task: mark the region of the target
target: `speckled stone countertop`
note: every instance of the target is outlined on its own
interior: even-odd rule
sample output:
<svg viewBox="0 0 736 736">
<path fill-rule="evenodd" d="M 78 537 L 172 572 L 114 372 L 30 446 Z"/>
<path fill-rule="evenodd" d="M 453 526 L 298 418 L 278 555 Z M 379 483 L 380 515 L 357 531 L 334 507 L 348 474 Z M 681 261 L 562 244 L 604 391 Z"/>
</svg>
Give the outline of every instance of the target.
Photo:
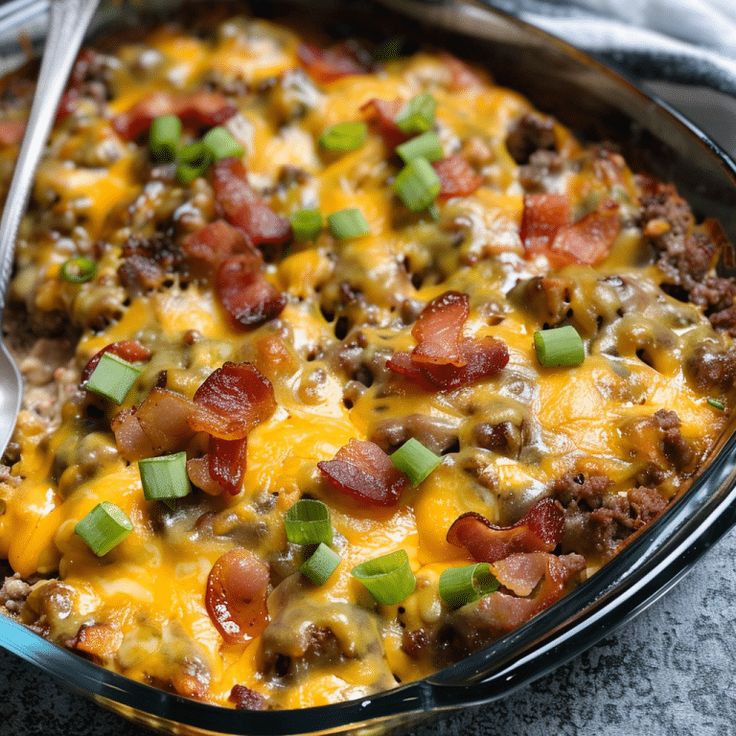
<svg viewBox="0 0 736 736">
<path fill-rule="evenodd" d="M 581 657 L 500 703 L 464 711 L 421 729 L 413 736 L 575 736 L 586 733 L 598 736 L 725 736 L 736 731 L 736 532 L 732 532 L 704 558 L 676 589 Z M 145 736 L 146 732 L 62 689 L 50 679 L 6 653 L 0 652 L 0 735 L 47 736 Z"/>
</svg>

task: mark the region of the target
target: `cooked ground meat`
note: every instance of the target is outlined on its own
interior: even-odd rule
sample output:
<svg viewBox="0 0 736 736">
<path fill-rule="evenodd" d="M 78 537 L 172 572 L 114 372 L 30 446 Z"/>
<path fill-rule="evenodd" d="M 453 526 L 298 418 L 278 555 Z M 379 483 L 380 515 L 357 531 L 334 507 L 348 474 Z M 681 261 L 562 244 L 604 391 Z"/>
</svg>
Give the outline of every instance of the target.
<svg viewBox="0 0 736 736">
<path fill-rule="evenodd" d="M 666 507 L 667 501 L 653 488 L 637 487 L 624 494 L 610 492 L 613 482 L 605 476 L 586 477 L 581 474 L 566 474 L 553 483 L 551 490 L 565 508 L 565 530 L 561 544 L 563 551 L 575 550 L 604 560 L 610 558 L 622 542 L 635 531 L 654 520 Z"/>
<path fill-rule="evenodd" d="M 531 112 L 524 115 L 514 123 L 506 138 L 506 146 L 511 156 L 517 164 L 524 164 L 528 163 L 532 154 L 540 150 L 555 150 L 556 144 L 553 119 L 535 112 Z"/>
<path fill-rule="evenodd" d="M 521 166 L 519 170 L 519 180 L 524 189 L 530 192 L 542 192 L 551 190 L 555 178 L 559 176 L 564 168 L 564 159 L 556 151 L 544 150 L 537 150 L 530 156 L 527 164 Z"/>
<path fill-rule="evenodd" d="M 664 454 L 673 466 L 680 470 L 690 464 L 693 458 L 693 454 L 692 450 L 680 433 L 680 420 L 676 412 L 662 409 L 656 412 L 653 416 L 663 433 L 663 444 Z"/>
<path fill-rule="evenodd" d="M 10 577 L 6 577 L 0 591 L 0 607 L 4 607 L 9 614 L 18 614 L 22 607 L 31 590 L 31 586 L 17 573 Z"/>
<path fill-rule="evenodd" d="M 736 383 L 736 350 L 732 349 L 727 350 L 716 344 L 707 342 L 696 346 L 686 363 L 686 372 L 688 376 L 699 390 L 711 389 L 728 390 Z"/>
<path fill-rule="evenodd" d="M 124 260 L 118 271 L 120 281 L 132 296 L 137 296 L 148 291 L 158 289 L 175 273 L 186 279 L 186 262 L 182 252 L 175 243 L 171 231 L 157 233 L 150 238 L 132 237 L 124 244 L 122 253 Z"/>
<path fill-rule="evenodd" d="M 235 708 L 239 710 L 266 710 L 268 707 L 268 701 L 263 695 L 243 685 L 236 684 L 232 689 L 229 698 L 230 701 L 235 704 Z"/>
</svg>

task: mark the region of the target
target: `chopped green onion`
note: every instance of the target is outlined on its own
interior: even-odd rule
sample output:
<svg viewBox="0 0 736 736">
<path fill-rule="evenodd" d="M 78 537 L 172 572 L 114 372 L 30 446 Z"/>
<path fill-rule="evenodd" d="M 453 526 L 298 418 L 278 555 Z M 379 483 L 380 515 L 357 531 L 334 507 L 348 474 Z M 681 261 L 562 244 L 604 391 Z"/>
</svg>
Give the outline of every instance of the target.
<svg viewBox="0 0 736 736">
<path fill-rule="evenodd" d="M 425 209 L 433 204 L 441 188 L 441 182 L 436 172 L 428 161 L 423 158 L 415 158 L 409 161 L 395 179 L 393 187 L 396 193 L 409 210 L 417 212 Z"/>
<path fill-rule="evenodd" d="M 284 523 L 288 541 L 297 544 L 316 544 L 323 543 L 328 544 L 332 543 L 333 532 L 328 507 L 321 501 L 309 499 L 302 499 L 293 505 L 286 513 L 284 517 Z"/>
<path fill-rule="evenodd" d="M 725 404 L 721 401 L 717 399 L 707 398 L 707 403 L 711 406 L 721 411 L 725 410 Z"/>
<path fill-rule="evenodd" d="M 367 125 L 363 122 L 343 122 L 326 128 L 321 135 L 319 141 L 321 146 L 325 149 L 332 152 L 349 152 L 360 148 L 365 142 L 367 135 Z"/>
<path fill-rule="evenodd" d="M 414 438 L 410 438 L 389 457 L 395 467 L 408 476 L 413 486 L 419 486 L 442 462 L 442 458 L 434 453 Z"/>
<path fill-rule="evenodd" d="M 68 282 L 76 284 L 84 283 L 91 280 L 95 276 L 97 268 L 95 261 L 87 257 L 79 256 L 68 259 L 61 267 L 61 275 L 62 279 Z"/>
<path fill-rule="evenodd" d="M 175 115 L 163 115 L 154 119 L 151 124 L 149 134 L 149 147 L 153 158 L 157 160 L 166 161 L 173 161 L 179 148 L 182 129 L 182 121 Z"/>
<path fill-rule="evenodd" d="M 193 181 L 204 174 L 212 162 L 212 155 L 209 149 L 201 142 L 196 142 L 186 146 L 178 152 L 177 160 L 177 176 L 180 182 L 185 184 Z"/>
<path fill-rule="evenodd" d="M 215 162 L 227 158 L 241 158 L 245 152 L 243 147 L 225 127 L 218 126 L 209 130 L 202 139 L 202 143 L 210 153 Z"/>
<path fill-rule="evenodd" d="M 499 583 L 491 573 L 488 563 L 477 563 L 472 565 L 456 568 L 450 568 L 443 571 L 439 581 L 439 592 L 441 597 L 450 607 L 455 608 L 465 605 L 499 589 Z"/>
<path fill-rule="evenodd" d="M 133 529 L 133 525 L 123 510 L 113 503 L 105 501 L 96 506 L 81 520 L 75 525 L 75 532 L 99 558 L 104 556 L 125 539 Z"/>
<path fill-rule="evenodd" d="M 406 103 L 395 119 L 396 124 L 403 133 L 408 134 L 416 134 L 423 133 L 431 129 L 435 121 L 436 102 L 432 95 L 428 93 L 424 93 L 414 97 Z"/>
<path fill-rule="evenodd" d="M 401 36 L 396 36 L 386 40 L 375 49 L 372 54 L 374 61 L 381 62 L 391 61 L 399 58 L 406 39 Z"/>
<path fill-rule="evenodd" d="M 541 365 L 548 368 L 559 367 L 577 366 L 582 364 L 585 358 L 585 351 L 582 339 L 574 327 L 567 325 L 563 327 L 534 332 L 534 343 L 538 359 Z"/>
<path fill-rule="evenodd" d="M 439 222 L 441 215 L 439 208 L 435 202 L 429 206 L 427 210 L 433 221 Z"/>
<path fill-rule="evenodd" d="M 364 236 L 370 234 L 370 228 L 364 216 L 360 210 L 356 208 L 347 208 L 331 214 L 327 218 L 328 224 L 330 231 L 335 238 L 342 240 L 348 240 Z"/>
<path fill-rule="evenodd" d="M 324 224 L 321 212 L 317 209 L 302 209 L 292 214 L 290 218 L 294 239 L 298 242 L 304 242 L 314 240 L 321 232 Z"/>
<path fill-rule="evenodd" d="M 85 389 L 110 400 L 119 405 L 123 403 L 128 393 L 135 383 L 141 373 L 141 369 L 110 352 L 106 352 L 101 357 L 98 363 L 84 387 Z"/>
<path fill-rule="evenodd" d="M 363 584 L 378 602 L 385 605 L 399 604 L 416 589 L 416 580 L 410 566 L 408 556 L 405 550 L 398 551 L 367 561 L 353 568 L 352 575 Z"/>
<path fill-rule="evenodd" d="M 324 543 L 320 543 L 314 552 L 299 568 L 300 572 L 316 585 L 322 585 L 328 580 L 339 565 L 341 560 L 340 556 Z"/>
<path fill-rule="evenodd" d="M 190 492 L 191 487 L 186 468 L 186 453 L 182 451 L 175 454 L 139 460 L 138 465 L 145 498 L 149 500 L 163 500 L 186 497 Z"/>
<path fill-rule="evenodd" d="M 431 162 L 437 161 L 443 158 L 444 154 L 439 138 L 434 131 L 428 131 L 397 146 L 395 150 L 402 160 L 407 163 L 416 158 L 423 158 Z"/>
</svg>

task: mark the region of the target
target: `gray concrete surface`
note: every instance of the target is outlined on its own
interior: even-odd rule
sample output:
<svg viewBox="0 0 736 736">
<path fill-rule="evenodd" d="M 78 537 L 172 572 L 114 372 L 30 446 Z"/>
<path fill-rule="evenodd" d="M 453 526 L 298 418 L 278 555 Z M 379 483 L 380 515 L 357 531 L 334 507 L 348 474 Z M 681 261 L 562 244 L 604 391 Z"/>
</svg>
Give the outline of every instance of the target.
<svg viewBox="0 0 736 736">
<path fill-rule="evenodd" d="M 692 573 L 666 597 L 573 662 L 500 703 L 465 711 L 418 731 L 415 736 L 638 736 L 728 736 L 736 731 L 736 535 L 733 531 L 698 564 Z M 0 651 L 0 736 L 146 736 L 144 731 L 64 690 L 45 676 L 7 654 Z"/>
</svg>

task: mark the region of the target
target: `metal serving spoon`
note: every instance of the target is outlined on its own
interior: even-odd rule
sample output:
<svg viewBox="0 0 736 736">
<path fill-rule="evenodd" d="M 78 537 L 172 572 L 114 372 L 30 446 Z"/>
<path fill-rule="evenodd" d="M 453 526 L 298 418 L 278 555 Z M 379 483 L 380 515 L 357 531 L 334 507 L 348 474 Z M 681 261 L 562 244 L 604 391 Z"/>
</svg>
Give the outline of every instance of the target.
<svg viewBox="0 0 736 736">
<path fill-rule="evenodd" d="M 54 121 L 59 102 L 86 31 L 100 0 L 50 0 L 50 22 L 35 93 L 28 122 L 0 223 L 0 325 L 12 270 L 15 246 L 20 224 L 29 198 L 36 171 Z M 21 404 L 23 384 L 19 369 L 4 342 L 0 331 L 0 456 L 3 454 L 13 432 L 15 423 Z"/>
</svg>

